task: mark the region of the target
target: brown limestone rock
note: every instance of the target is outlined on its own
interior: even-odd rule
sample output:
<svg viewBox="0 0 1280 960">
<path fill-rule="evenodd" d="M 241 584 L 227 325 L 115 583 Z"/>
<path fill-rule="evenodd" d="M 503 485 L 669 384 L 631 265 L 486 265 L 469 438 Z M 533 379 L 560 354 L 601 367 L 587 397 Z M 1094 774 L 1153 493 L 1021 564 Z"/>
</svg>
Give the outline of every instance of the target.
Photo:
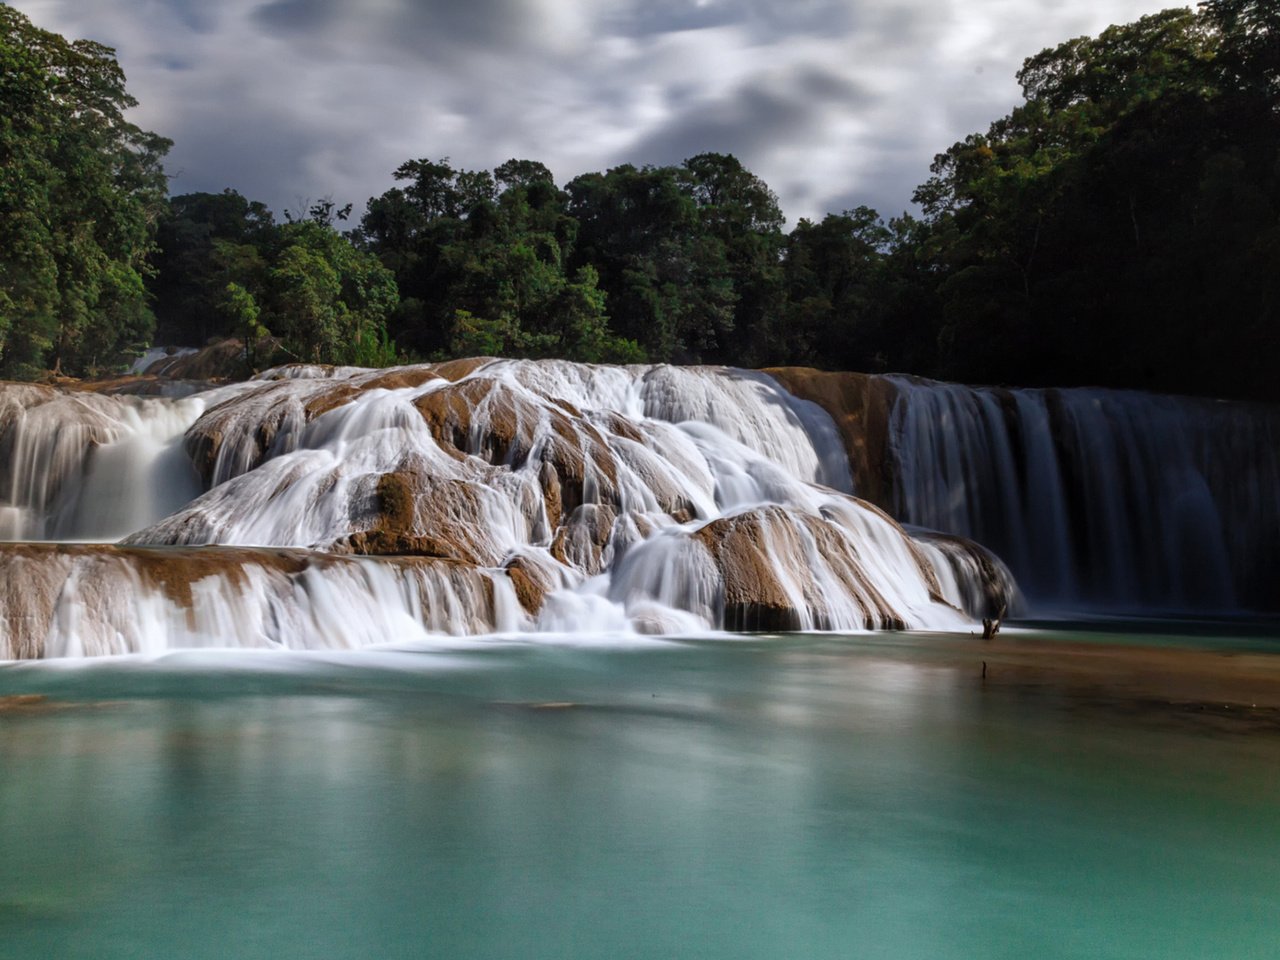
<svg viewBox="0 0 1280 960">
<path fill-rule="evenodd" d="M 425 557 L 455 560 L 469 564 L 492 565 L 498 561 L 487 540 L 487 532 L 477 520 L 482 514 L 477 487 L 471 482 L 437 478 L 411 469 L 382 474 L 377 480 L 373 498 L 375 519 L 370 529 L 355 532 L 337 541 L 330 550 L 338 554 Z"/>
<path fill-rule="evenodd" d="M 219 380 L 223 381 L 243 379 L 250 372 L 246 364 L 244 343 L 241 339 L 227 338 L 209 343 L 195 353 L 161 358 L 151 365 L 144 373 L 171 379 L 198 380 L 206 381 Z M 279 341 L 272 338 L 264 338 L 255 345 L 255 361 L 261 366 L 268 366 L 284 357 L 281 351 Z"/>
<path fill-rule="evenodd" d="M 344 404 L 360 393 L 358 388 L 343 381 L 317 380 L 280 380 L 264 384 L 252 393 L 234 396 L 206 410 L 185 433 L 184 446 L 206 488 L 259 466 L 266 461 L 278 434 L 284 429 L 299 429 L 323 414 Z M 241 462 L 220 468 L 218 464 L 230 442 Z"/>
<path fill-rule="evenodd" d="M 816 403 L 832 417 L 845 444 L 856 491 L 859 496 L 883 508 L 892 508 L 892 481 L 887 450 L 890 416 L 897 393 L 893 383 L 884 377 L 854 372 L 830 372 L 804 367 L 779 367 L 762 371 L 777 379 L 785 389 L 796 397 Z"/>
<path fill-rule="evenodd" d="M 223 596 L 253 596 L 243 591 L 253 576 L 265 590 L 265 597 L 290 604 L 298 595 L 298 580 L 312 570 L 319 573 L 369 562 L 400 570 L 406 584 L 417 585 L 421 605 L 429 620 L 436 614 L 436 591 L 446 586 L 467 612 L 466 632 L 483 632 L 494 629 L 494 585 L 492 573 L 456 560 L 421 557 L 387 557 L 369 561 L 293 548 L 220 547 L 125 547 L 108 544 L 0 543 L 0 659 L 34 659 L 50 655 L 44 646 L 67 611 L 81 623 L 77 633 L 83 647 L 75 654 L 89 656 L 133 651 L 139 622 L 134 601 L 159 594 L 176 611 L 185 611 L 187 629 L 194 628 L 201 597 L 193 587 L 199 581 Z M 177 633 L 170 641 L 183 642 L 182 628 L 170 621 Z"/>
<path fill-rule="evenodd" d="M 518 556 L 511 559 L 506 565 L 505 570 L 523 609 L 531 616 L 535 616 L 540 610 L 547 594 L 553 586 L 535 564 L 531 563 L 524 557 Z"/>
<path fill-rule="evenodd" d="M 693 535 L 708 548 L 723 578 L 725 627 L 732 630 L 799 630 L 806 616 L 821 630 L 832 622 L 810 568 L 812 556 L 819 556 L 845 595 L 861 608 L 863 623 L 868 629 L 903 629 L 904 620 L 871 583 L 858 561 L 856 548 L 838 526 L 816 516 L 797 514 L 778 506 L 768 506 L 712 521 Z M 783 585 L 783 576 L 793 583 L 792 593 Z"/>
<path fill-rule="evenodd" d="M 520 469 L 536 451 L 542 463 L 538 473 L 547 501 L 547 513 L 553 524 L 585 502 L 617 505 L 617 466 L 607 439 L 594 425 L 569 413 L 573 406 L 531 397 L 503 382 L 482 377 L 474 377 L 423 394 L 413 402 L 442 448 L 460 460 L 473 455 L 491 464 Z"/>
<path fill-rule="evenodd" d="M 441 378 L 454 382 L 461 380 L 493 361 L 493 357 L 473 357 L 455 359 L 429 365 L 433 372 Z"/>
<path fill-rule="evenodd" d="M 761 510 L 715 520 L 693 534 L 710 552 L 724 581 L 724 605 L 725 627 L 731 630 L 794 630 L 800 626 L 799 614 L 774 571 L 775 561 L 766 545 Z"/>
<path fill-rule="evenodd" d="M 582 504 L 574 510 L 571 516 L 558 529 L 550 548 L 553 557 L 568 566 L 576 567 L 591 576 L 598 574 L 603 570 L 603 553 L 610 540 L 617 514 L 614 508 L 607 504 Z"/>
</svg>

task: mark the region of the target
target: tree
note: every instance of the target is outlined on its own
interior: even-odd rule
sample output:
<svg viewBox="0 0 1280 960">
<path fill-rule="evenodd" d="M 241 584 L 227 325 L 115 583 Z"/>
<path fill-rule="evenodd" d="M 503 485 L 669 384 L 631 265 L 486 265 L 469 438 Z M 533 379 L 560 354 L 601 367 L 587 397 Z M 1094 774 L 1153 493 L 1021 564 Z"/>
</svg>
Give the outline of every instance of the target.
<svg viewBox="0 0 1280 960">
<path fill-rule="evenodd" d="M 71 41 L 33 26 L 27 17 L 0 3 L 0 103 L 5 104 L 0 126 L 0 369 L 8 373 L 31 373 L 46 365 L 77 374 L 113 362 L 121 351 L 145 343 L 152 325 L 142 280 L 166 188 L 161 162 L 171 143 L 124 120 L 124 111 L 135 105 L 112 49 L 88 40 Z"/>
<path fill-rule="evenodd" d="M 708 359 L 756 364 L 766 362 L 783 348 L 789 337 L 776 327 L 783 310 L 783 281 L 780 264 L 784 240 L 781 229 L 784 219 L 776 195 L 764 181 L 746 169 L 734 155 L 703 153 L 684 161 L 683 166 L 693 198 L 698 207 L 701 232 L 721 249 L 726 278 L 733 296 L 732 339 L 727 330 L 719 336 L 717 346 L 708 351 Z"/>
<path fill-rule="evenodd" d="M 829 215 L 817 224 L 803 218 L 786 240 L 784 267 L 786 303 L 783 314 L 786 337 L 777 344 L 781 362 L 844 366 L 855 369 L 868 369 L 878 365 L 875 356 L 884 350 L 880 313 L 884 305 L 885 271 L 892 233 L 875 211 L 865 206 L 836 215 Z"/>
<path fill-rule="evenodd" d="M 270 335 L 269 331 L 260 322 L 261 311 L 252 293 L 238 283 L 230 282 L 225 287 L 221 308 L 229 326 L 244 343 L 246 364 L 251 371 L 257 371 L 257 348 L 259 340 Z"/>
<path fill-rule="evenodd" d="M 677 169 L 623 165 L 604 174 L 585 174 L 568 183 L 569 211 L 579 226 L 570 265 L 575 269 L 589 265 L 597 269 L 615 330 L 623 337 L 637 341 L 652 359 L 690 361 L 726 347 L 733 322 L 736 294 L 724 243 L 704 229 L 691 178 Z"/>
<path fill-rule="evenodd" d="M 372 254 L 357 249 L 333 228 L 310 219 L 282 226 L 266 278 L 271 324 L 300 355 L 313 362 L 344 363 L 375 366 L 396 361 L 387 335 L 386 322 L 399 298 L 393 276 Z"/>
<path fill-rule="evenodd" d="M 1280 110 L 1280 8 L 1271 0 L 1207 0 L 1200 4 L 1206 20 L 1216 28 L 1222 39 L 1222 52 L 1216 61 L 1225 86 L 1255 96 L 1268 103 L 1272 111 Z"/>
<path fill-rule="evenodd" d="M 220 193 L 195 193 L 171 197 L 158 229 L 150 284 L 157 321 L 156 336 L 162 343 L 201 346 L 212 336 L 230 335 L 235 328 L 224 309 L 226 285 L 234 283 L 246 290 L 261 294 L 265 277 L 265 258 L 277 235 L 273 214 L 263 203 L 249 200 L 230 188 Z"/>
<path fill-rule="evenodd" d="M 1174 9 L 1061 44 L 1028 59 L 1019 75 L 1026 100 L 982 135 L 974 134 L 934 159 L 933 178 L 915 193 L 926 214 L 929 255 L 937 264 L 934 286 L 940 300 L 937 373 L 951 378 L 1027 383 L 1086 382 L 1184 392 L 1274 394 L 1274 378 L 1263 371 L 1277 360 L 1275 301 L 1266 278 L 1274 275 L 1280 175 L 1275 162 L 1280 136 L 1267 58 L 1273 49 L 1274 4 L 1221 0 L 1200 13 Z"/>
</svg>

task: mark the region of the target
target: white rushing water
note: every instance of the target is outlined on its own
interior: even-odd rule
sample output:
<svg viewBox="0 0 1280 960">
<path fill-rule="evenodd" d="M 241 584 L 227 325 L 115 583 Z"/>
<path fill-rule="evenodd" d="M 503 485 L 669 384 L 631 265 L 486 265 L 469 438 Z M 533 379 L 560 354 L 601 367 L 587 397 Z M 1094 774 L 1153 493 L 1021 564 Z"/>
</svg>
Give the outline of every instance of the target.
<svg viewBox="0 0 1280 960">
<path fill-rule="evenodd" d="M 160 364 L 162 360 L 172 361 L 198 352 L 195 348 L 185 347 L 153 347 L 148 349 L 135 359 L 126 372 L 132 375 L 162 373 L 168 364 Z"/>
<path fill-rule="evenodd" d="M 14 385 L 0 390 L 0 540 L 38 540 L 113 541 L 170 513 L 200 493 L 199 480 L 180 446 L 183 433 L 202 413 L 205 401 L 198 397 L 179 400 L 105 397 L 87 393 L 57 393 L 39 388 Z"/>
<path fill-rule="evenodd" d="M 448 634 L 523 633 L 691 633 L 726 628 L 857 630 L 898 626 L 963 630 L 994 601 L 990 591 L 1014 589 L 977 561 L 913 540 L 878 510 L 851 498 L 848 459 L 830 416 L 762 374 L 722 368 L 597 367 L 558 362 L 489 361 L 454 382 L 425 367 L 380 371 L 293 366 L 181 400 L 99 396 L 17 387 L 0 388 L 0 535 L 12 540 L 123 541 L 127 548 L 0 548 L 0 610 L 8 655 L 77 655 L 201 646 L 346 647 Z M 211 545 L 257 548 L 257 552 L 209 550 Z"/>
<path fill-rule="evenodd" d="M 1057 607 L 1221 611 L 1274 604 L 1280 563 L 1280 431 L 1274 411 L 1245 405 L 1097 389 L 1003 390 L 893 378 L 898 394 L 892 413 L 887 472 L 893 476 L 892 509 L 899 520 L 976 539 L 999 553 L 1032 598 Z"/>
</svg>

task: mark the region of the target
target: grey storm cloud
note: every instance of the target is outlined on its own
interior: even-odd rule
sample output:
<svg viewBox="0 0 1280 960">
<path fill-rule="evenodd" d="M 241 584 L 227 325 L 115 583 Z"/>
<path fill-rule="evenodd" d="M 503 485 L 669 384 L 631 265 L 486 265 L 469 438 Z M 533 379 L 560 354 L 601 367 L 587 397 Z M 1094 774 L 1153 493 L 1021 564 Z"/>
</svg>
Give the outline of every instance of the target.
<svg viewBox="0 0 1280 960">
<path fill-rule="evenodd" d="M 824 34 L 847 30 L 854 21 L 860 5 L 839 0 L 791 0 L 787 3 L 768 0 L 741 0 L 737 2 L 690 2 L 686 0 L 654 0 L 654 2 L 621 5 L 610 25 L 630 35 L 649 35 L 736 25 L 745 26 L 755 35 L 776 40 L 807 33 Z"/>
<path fill-rule="evenodd" d="M 482 0 L 8 0 L 42 27 L 115 45 L 139 106 L 134 120 L 176 141 L 168 163 L 174 192 L 234 188 L 279 210 L 327 195 L 359 205 L 392 184 L 391 172 L 408 158 L 448 156 L 459 167 L 490 168 L 514 156 L 542 160 L 561 179 L 623 163 L 675 163 L 702 151 L 732 152 L 776 190 L 791 221 L 868 203 L 889 215 L 906 209 L 934 154 L 1006 112 L 1019 98 L 1014 75 L 1023 58 L 1046 46 L 1163 8 L 1154 0 Z"/>
<path fill-rule="evenodd" d="M 725 96 L 709 98 L 673 113 L 668 121 L 628 149 L 644 159 L 661 164 L 677 163 L 702 152 L 732 153 L 741 157 L 757 157 L 787 143 L 810 139 L 834 110 L 861 111 L 877 96 L 850 79 L 812 67 L 801 67 L 785 73 L 771 72 L 755 77 Z"/>
<path fill-rule="evenodd" d="M 371 4 L 354 3 L 349 0 L 273 0 L 256 7 L 250 14 L 253 20 L 265 28 L 300 37 L 319 37 L 340 43 L 357 23 L 374 29 L 368 32 L 389 46 L 418 51 L 481 47 L 498 49 L 523 46 L 526 39 L 536 37 L 540 31 L 537 5 L 519 0 L 404 0 Z"/>
</svg>

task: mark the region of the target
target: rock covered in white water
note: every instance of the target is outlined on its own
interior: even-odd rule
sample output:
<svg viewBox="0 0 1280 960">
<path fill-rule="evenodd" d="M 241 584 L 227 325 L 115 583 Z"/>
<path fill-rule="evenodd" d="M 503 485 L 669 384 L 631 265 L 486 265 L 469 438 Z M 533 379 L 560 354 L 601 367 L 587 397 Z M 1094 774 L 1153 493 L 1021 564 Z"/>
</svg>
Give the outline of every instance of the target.
<svg viewBox="0 0 1280 960">
<path fill-rule="evenodd" d="M 415 558 L 350 558 L 296 550 L 228 547 L 208 548 L 132 548 L 101 544 L 0 544 L 0 608 L 3 612 L 0 658 L 75 657 L 133 653 L 160 653 L 175 647 L 342 649 L 387 642 L 425 640 L 434 634 L 478 634 L 517 630 L 525 619 L 508 578 L 456 562 Z"/>
<path fill-rule="evenodd" d="M 114 397 L 26 384 L 0 384 L 0 540 L 116 539 L 179 507 L 200 491 L 197 476 L 175 441 L 205 408 L 202 399 L 150 400 L 133 397 Z"/>
<path fill-rule="evenodd" d="M 346 598 L 335 606 L 365 610 L 355 595 L 420 596 L 418 602 L 387 601 L 428 632 L 473 633 L 497 630 L 690 632 L 712 629 L 868 629 L 892 627 L 961 628 L 987 612 L 990 596 L 1011 586 L 980 565 L 962 571 L 932 548 L 922 548 L 888 516 L 851 496 L 849 461 L 834 423 L 818 406 L 790 395 L 768 375 L 724 368 L 614 367 L 526 361 L 475 360 L 381 370 L 288 366 L 181 401 L 97 397 L 70 418 L 85 435 L 79 462 L 67 452 L 54 491 L 25 498 L 23 538 L 115 539 L 134 547 L 181 547 L 184 559 L 211 545 L 308 550 L 307 584 L 345 578 L 342 589 L 303 590 L 259 556 L 242 558 L 253 584 L 222 568 L 200 579 L 217 584 L 190 605 L 243 610 L 243 630 L 230 614 L 196 626 L 173 611 L 152 617 L 131 636 L 127 602 L 115 607 L 109 624 L 33 636 L 63 615 L 14 621 L 14 590 L 5 595 L 9 650 L 78 653 L 193 645 L 258 644 L 337 646 L 404 639 L 403 619 L 368 617 L 356 628 L 303 629 L 319 595 Z M 54 606 L 83 604 L 83 569 L 108 570 L 142 597 L 157 593 L 141 571 L 152 554 L 128 550 L 104 553 L 53 552 L 39 577 L 65 580 Z M 374 587 L 375 578 L 419 580 L 432 563 L 447 563 L 454 579 L 425 602 L 416 587 Z M 132 530 L 117 530 L 82 510 L 89 489 L 105 491 L 112 476 L 114 492 L 94 496 L 112 516 L 133 518 Z M 489 584 L 490 607 L 454 595 L 458 576 Z M 0 422 L 0 445 L 25 432 L 31 424 L 14 416 Z M 7 561 L 15 576 L 36 577 L 33 560 L 15 555 Z M 132 447 L 145 440 L 160 448 L 144 457 Z"/>
</svg>

